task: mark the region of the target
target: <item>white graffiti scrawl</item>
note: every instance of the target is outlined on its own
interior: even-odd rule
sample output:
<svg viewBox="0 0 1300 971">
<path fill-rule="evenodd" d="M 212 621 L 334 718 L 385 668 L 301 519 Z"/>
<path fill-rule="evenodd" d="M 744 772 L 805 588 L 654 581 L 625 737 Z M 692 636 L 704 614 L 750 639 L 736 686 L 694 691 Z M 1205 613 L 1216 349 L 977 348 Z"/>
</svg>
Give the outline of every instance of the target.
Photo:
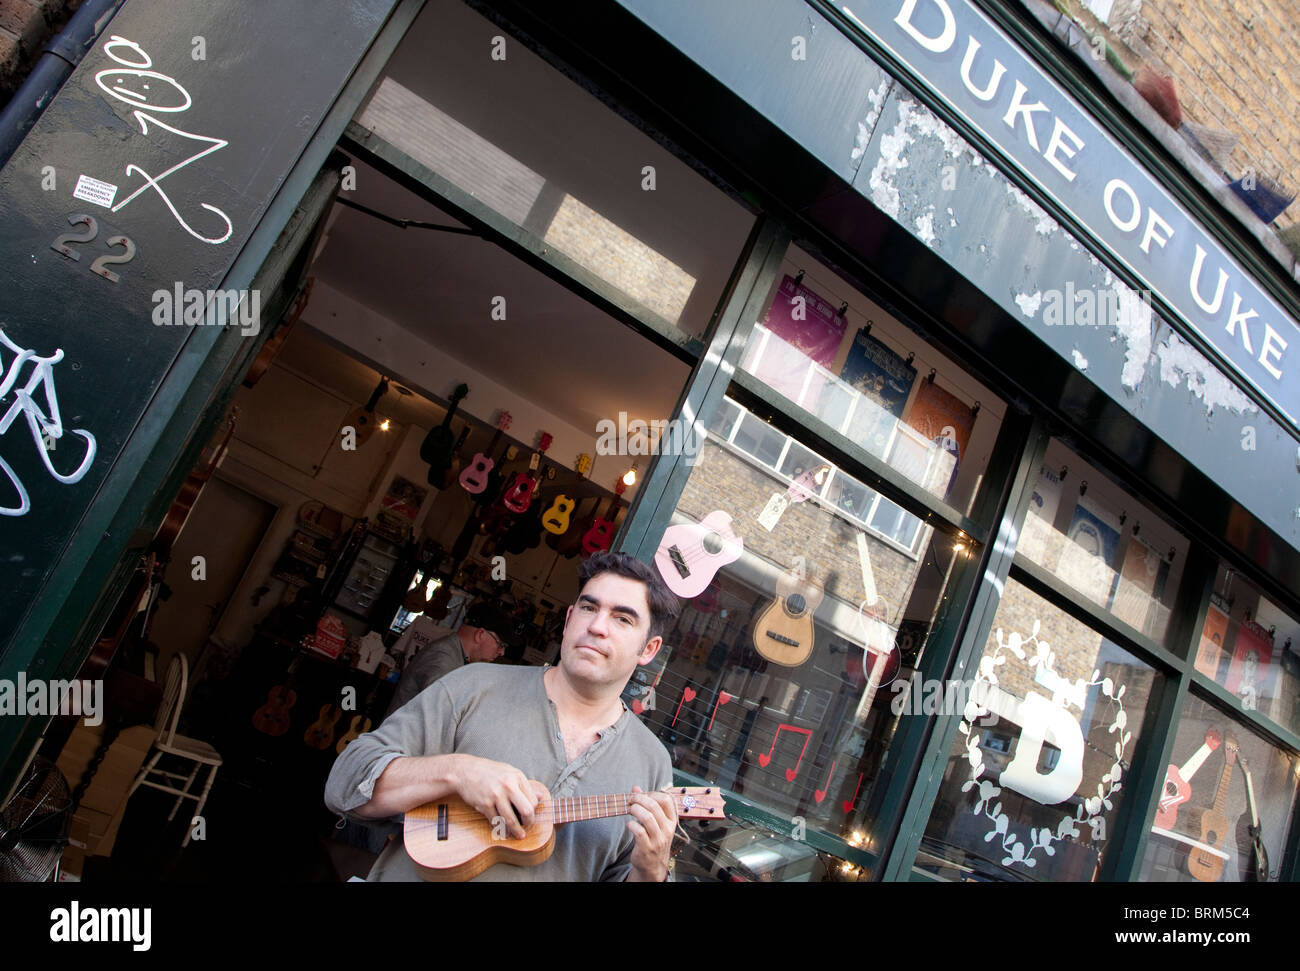
<svg viewBox="0 0 1300 971">
<path fill-rule="evenodd" d="M 8 405 L 0 420 L 0 439 L 7 433 L 20 414 L 25 417 L 34 442 L 50 475 L 62 484 L 72 484 L 81 480 L 93 462 L 96 452 L 96 441 L 92 433 L 79 429 L 71 429 L 72 433 L 83 438 L 86 444 L 84 456 L 75 470 L 65 475 L 56 470 L 50 456 L 64 432 L 54 384 L 53 366 L 63 359 L 63 352 L 60 348 L 48 357 L 39 356 L 33 350 L 20 348 L 0 328 L 0 367 L 3 371 L 3 380 L 0 384 L 0 409 Z M 16 490 L 19 502 L 17 506 L 0 506 L 0 516 L 23 516 L 30 510 L 30 502 L 26 488 L 9 464 L 0 455 L 0 468 Z M 24 383 L 20 384 L 20 373 L 28 363 L 32 366 Z M 41 391 L 44 398 L 44 411 L 35 396 Z M 14 355 L 5 365 L 5 352 Z"/>
</svg>

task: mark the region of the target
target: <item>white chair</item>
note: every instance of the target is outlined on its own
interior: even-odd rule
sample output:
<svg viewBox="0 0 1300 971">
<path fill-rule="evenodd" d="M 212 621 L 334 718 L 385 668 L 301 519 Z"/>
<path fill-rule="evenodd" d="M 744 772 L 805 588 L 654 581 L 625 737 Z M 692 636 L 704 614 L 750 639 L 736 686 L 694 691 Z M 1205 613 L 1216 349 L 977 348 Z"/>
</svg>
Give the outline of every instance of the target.
<svg viewBox="0 0 1300 971">
<path fill-rule="evenodd" d="M 170 661 L 163 696 L 155 726 L 157 733 L 151 757 L 134 780 L 128 798 L 142 784 L 178 796 L 167 821 L 172 821 L 184 799 L 197 800 L 194 816 L 200 816 L 222 761 L 220 754 L 206 742 L 177 734 L 176 730 L 188 686 L 188 661 L 184 654 L 177 652 Z M 164 754 L 177 756 L 191 761 L 195 764 L 187 777 L 182 773 L 164 771 L 155 767 Z M 202 765 L 208 765 L 209 771 L 201 793 L 194 793 L 190 790 Z M 186 779 L 183 790 L 151 779 L 150 775 L 169 780 Z M 192 825 L 186 825 L 182 848 L 187 846 L 191 837 Z"/>
</svg>

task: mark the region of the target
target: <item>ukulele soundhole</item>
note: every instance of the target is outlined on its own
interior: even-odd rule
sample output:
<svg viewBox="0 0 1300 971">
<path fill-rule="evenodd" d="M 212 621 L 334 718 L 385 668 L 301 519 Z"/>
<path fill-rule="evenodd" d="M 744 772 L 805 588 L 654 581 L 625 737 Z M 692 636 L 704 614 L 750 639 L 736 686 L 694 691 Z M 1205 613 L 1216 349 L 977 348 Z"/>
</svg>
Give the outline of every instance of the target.
<svg viewBox="0 0 1300 971">
<path fill-rule="evenodd" d="M 800 594 L 792 594 L 786 601 L 787 609 L 789 613 L 795 616 L 801 615 L 805 612 L 807 604 L 805 598 Z"/>
<path fill-rule="evenodd" d="M 715 556 L 723 550 L 723 543 L 721 538 L 716 532 L 711 532 L 702 540 L 702 544 L 706 552 L 711 556 Z"/>
</svg>

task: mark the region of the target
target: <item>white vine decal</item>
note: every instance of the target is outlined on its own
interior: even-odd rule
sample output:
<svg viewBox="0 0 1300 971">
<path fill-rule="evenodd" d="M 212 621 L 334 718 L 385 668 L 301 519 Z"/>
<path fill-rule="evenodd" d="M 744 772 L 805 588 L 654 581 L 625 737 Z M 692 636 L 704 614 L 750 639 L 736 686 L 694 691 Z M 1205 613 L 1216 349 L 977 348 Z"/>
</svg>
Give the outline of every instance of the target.
<svg viewBox="0 0 1300 971">
<path fill-rule="evenodd" d="M 1079 825 L 1089 826 L 1093 840 L 1105 839 L 1105 811 L 1113 808 L 1111 797 L 1122 789 L 1123 753 L 1132 738 L 1122 700 L 1127 686 L 1121 685 L 1117 691 L 1111 678 L 1100 678 L 1100 670 L 1094 670 L 1087 687 L 1100 686 L 1101 694 L 1117 706 L 1115 717 L 1108 729 L 1108 734 L 1119 734 L 1114 744 L 1114 762 L 1110 770 L 1102 776 L 1095 793 L 1078 804 L 1074 816 L 1063 814 L 1054 833 L 1049 827 L 1031 828 L 1027 844 L 1009 828 L 1011 822 L 998 798 L 1003 789 L 990 780 L 981 778 L 986 768 L 980 746 L 981 734 L 971 728 L 976 720 L 991 712 L 976 699 L 986 697 L 979 685 L 998 685 L 997 668 L 1007 663 L 1003 652 L 1009 652 L 1032 669 L 1054 672 L 1055 655 L 1047 642 L 1039 639 L 1040 622 L 1035 619 L 1031 636 L 1025 640 L 1018 631 L 1005 636 L 1001 627 L 996 630 L 996 650 L 981 657 L 977 674 L 958 729 L 966 738 L 967 758 L 971 767 L 970 778 L 961 786 L 962 793 L 978 787 L 973 813 L 984 816 L 992 822 L 992 827 L 984 838 L 987 843 L 999 837 L 1005 854 L 1001 865 L 1020 863 L 1032 868 L 1037 864 L 1035 856 L 1040 850 L 1048 856 L 1055 855 L 1055 841 L 1079 837 Z M 1027 645 L 1033 645 L 1034 654 L 1026 652 Z"/>
</svg>

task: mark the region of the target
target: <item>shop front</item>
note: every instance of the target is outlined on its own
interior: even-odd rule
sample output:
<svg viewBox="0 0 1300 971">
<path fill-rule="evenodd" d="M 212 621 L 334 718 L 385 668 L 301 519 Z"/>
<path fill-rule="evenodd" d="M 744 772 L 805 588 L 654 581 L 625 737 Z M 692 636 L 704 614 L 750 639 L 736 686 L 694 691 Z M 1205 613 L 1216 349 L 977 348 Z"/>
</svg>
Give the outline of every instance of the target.
<svg viewBox="0 0 1300 971">
<path fill-rule="evenodd" d="M 6 792 L 37 749 L 79 777 L 97 829 L 84 879 L 113 880 L 137 853 L 164 875 L 219 879 L 243 809 L 265 793 L 304 830 L 300 877 L 363 874 L 374 845 L 324 812 L 320 788 L 336 753 L 385 712 L 412 645 L 485 601 L 512 617 L 502 664 L 553 662 L 583 557 L 609 545 L 652 563 L 684 605 L 659 657 L 633 675 L 623 699 L 669 749 L 678 783 L 722 789 L 727 819 L 687 823 L 677 880 L 1293 881 L 1300 738 L 1300 409 L 1294 378 L 1300 308 L 1293 270 L 1072 70 L 1034 10 L 960 1 L 601 3 L 541 11 L 514 2 L 376 2 L 316 37 L 286 5 L 229 20 L 209 2 L 164 25 L 128 0 L 2 174 L 6 210 L 22 217 L 15 254 L 51 237 L 20 271 L 5 322 L 7 368 L 33 361 L 62 413 L 28 408 L 32 438 L 4 454 L 15 489 L 5 557 L 17 570 L 0 678 L 88 677 L 88 658 L 109 664 L 108 731 L 34 713 L 0 720 Z M 183 729 L 221 755 L 194 818 L 162 822 L 170 799 L 96 780 L 91 764 L 144 766 L 164 675 L 184 658 Z M 304 30 L 313 78 L 294 78 L 294 58 L 220 56 L 235 29 L 252 38 Z M 95 234 L 142 256 L 113 282 L 89 269 Z M 57 150 L 59 190 L 40 194 L 41 169 Z M 148 81 L 178 96 L 153 102 L 132 86 Z M 261 95 L 278 85 L 301 117 Z"/>
</svg>

